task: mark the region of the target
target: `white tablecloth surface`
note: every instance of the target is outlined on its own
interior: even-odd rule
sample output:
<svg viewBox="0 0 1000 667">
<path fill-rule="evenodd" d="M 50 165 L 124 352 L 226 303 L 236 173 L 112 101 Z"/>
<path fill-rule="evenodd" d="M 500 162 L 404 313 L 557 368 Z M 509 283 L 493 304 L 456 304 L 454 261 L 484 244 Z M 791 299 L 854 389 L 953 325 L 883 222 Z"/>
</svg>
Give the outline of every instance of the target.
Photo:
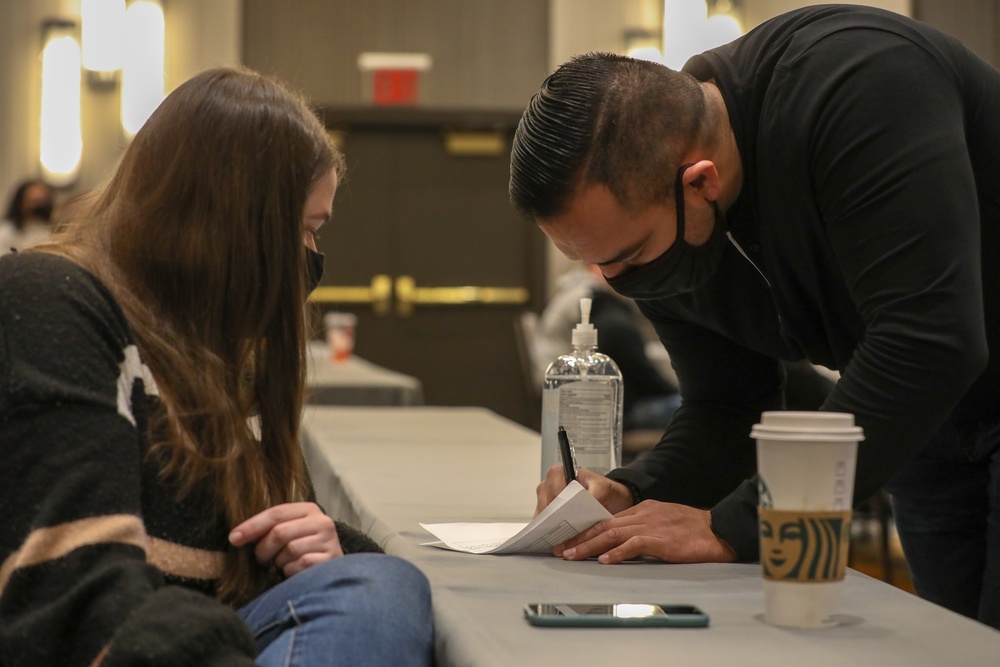
<svg viewBox="0 0 1000 667">
<path fill-rule="evenodd" d="M 417 378 L 384 368 L 355 355 L 342 362 L 335 362 L 331 360 L 327 343 L 319 341 L 311 341 L 307 353 L 307 403 L 317 405 L 380 406 L 406 406 L 421 405 L 423 401 L 422 384 Z"/>
<path fill-rule="evenodd" d="M 480 408 L 360 408 L 308 407 L 304 417 L 304 445 L 320 501 L 332 513 L 369 532 L 390 553 L 412 560 L 429 577 L 433 590 L 439 666 L 480 665 L 492 667 L 583 665 L 642 667 L 648 665 L 771 667 L 842 667 L 997 666 L 1000 662 L 1000 632 L 959 616 L 884 583 L 849 569 L 845 582 L 840 626 L 819 630 L 789 630 L 769 626 L 762 621 L 763 595 L 758 564 L 675 565 L 647 562 L 609 566 L 591 562 L 567 562 L 551 557 L 469 555 L 420 545 L 434 538 L 417 524 L 454 521 L 530 521 L 539 461 L 539 435 Z M 530 627 L 522 616 L 523 604 L 536 601 L 692 603 L 712 617 L 707 629 L 550 629 Z"/>
</svg>

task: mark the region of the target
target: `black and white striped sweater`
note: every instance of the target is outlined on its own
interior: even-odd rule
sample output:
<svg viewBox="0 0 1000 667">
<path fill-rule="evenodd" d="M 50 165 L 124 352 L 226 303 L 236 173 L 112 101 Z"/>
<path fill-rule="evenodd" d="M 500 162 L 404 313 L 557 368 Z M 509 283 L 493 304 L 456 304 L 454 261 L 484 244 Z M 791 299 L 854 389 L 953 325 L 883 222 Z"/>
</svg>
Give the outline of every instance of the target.
<svg viewBox="0 0 1000 667">
<path fill-rule="evenodd" d="M 189 664 L 252 665 L 253 645 L 247 629 L 234 611 L 190 589 L 211 594 L 219 576 L 229 530 L 210 498 L 196 492 L 179 504 L 144 456 L 148 444 L 147 419 L 156 399 L 156 384 L 140 358 L 122 310 L 102 283 L 70 261 L 47 254 L 18 254 L 0 257 L 0 666 L 88 665 L 109 641 L 113 648 L 102 665 L 127 664 L 126 653 L 151 657 L 157 643 L 176 653 L 145 664 Z"/>
</svg>

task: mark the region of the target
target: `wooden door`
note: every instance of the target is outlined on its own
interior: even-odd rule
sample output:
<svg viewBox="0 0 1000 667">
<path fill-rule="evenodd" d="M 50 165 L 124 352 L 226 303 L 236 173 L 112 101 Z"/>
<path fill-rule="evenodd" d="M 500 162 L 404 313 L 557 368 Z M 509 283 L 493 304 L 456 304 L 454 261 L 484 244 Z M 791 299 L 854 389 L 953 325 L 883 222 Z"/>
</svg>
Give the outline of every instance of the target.
<svg viewBox="0 0 1000 667">
<path fill-rule="evenodd" d="M 518 116 L 511 113 L 460 112 L 448 113 L 402 108 L 352 111 L 325 110 L 324 117 L 346 157 L 348 168 L 335 200 L 333 221 L 325 227 L 318 244 L 327 257 L 324 280 L 312 299 L 324 310 L 347 310 L 358 315 L 356 354 L 376 363 L 420 378 L 427 403 L 433 405 L 481 405 L 535 429 L 533 406 L 525 388 L 512 325 L 519 311 L 542 305 L 544 272 L 544 239 L 535 225 L 520 218 L 510 205 L 507 193 L 510 143 Z"/>
</svg>

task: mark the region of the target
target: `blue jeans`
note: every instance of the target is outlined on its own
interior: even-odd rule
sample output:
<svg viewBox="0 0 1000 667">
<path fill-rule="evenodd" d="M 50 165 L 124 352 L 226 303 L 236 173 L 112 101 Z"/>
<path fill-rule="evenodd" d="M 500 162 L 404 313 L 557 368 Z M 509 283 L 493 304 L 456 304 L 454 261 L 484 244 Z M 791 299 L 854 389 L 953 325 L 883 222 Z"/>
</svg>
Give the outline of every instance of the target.
<svg viewBox="0 0 1000 667">
<path fill-rule="evenodd" d="M 425 666 L 433 664 L 433 628 L 429 584 L 421 572 L 406 561 L 387 555 L 363 553 L 344 556 L 311 567 L 285 580 L 238 611 L 254 634 L 257 650 L 256 662 L 263 667 L 364 666 Z"/>
<path fill-rule="evenodd" d="M 965 426 L 947 422 L 924 449 L 895 475 L 886 487 L 891 495 L 894 518 L 917 592 L 922 597 L 1000 630 L 1000 419 Z"/>
</svg>

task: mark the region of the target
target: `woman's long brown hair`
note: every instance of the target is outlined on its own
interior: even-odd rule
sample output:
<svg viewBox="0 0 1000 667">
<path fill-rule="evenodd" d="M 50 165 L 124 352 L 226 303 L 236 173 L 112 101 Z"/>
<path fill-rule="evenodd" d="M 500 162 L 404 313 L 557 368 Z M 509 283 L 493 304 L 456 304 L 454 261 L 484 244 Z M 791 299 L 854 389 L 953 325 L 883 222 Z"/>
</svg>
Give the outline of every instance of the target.
<svg viewBox="0 0 1000 667">
<path fill-rule="evenodd" d="M 231 526 L 275 504 L 306 500 L 308 481 L 298 439 L 304 384 L 306 265 L 303 229 L 304 202 L 316 181 L 331 170 L 342 171 L 343 161 L 318 120 L 301 99 L 273 80 L 245 69 L 217 68 L 199 74 L 172 92 L 135 136 L 113 176 L 80 219 L 68 225 L 47 250 L 66 255 L 103 279 L 126 313 L 142 357 L 157 382 L 161 405 L 150 430 L 156 437 L 149 452 L 184 494 L 205 483 L 215 489 L 221 512 Z M 272 584 L 275 575 L 258 565 L 249 549 L 228 550 L 218 597 L 233 604 L 244 604 Z"/>
</svg>

